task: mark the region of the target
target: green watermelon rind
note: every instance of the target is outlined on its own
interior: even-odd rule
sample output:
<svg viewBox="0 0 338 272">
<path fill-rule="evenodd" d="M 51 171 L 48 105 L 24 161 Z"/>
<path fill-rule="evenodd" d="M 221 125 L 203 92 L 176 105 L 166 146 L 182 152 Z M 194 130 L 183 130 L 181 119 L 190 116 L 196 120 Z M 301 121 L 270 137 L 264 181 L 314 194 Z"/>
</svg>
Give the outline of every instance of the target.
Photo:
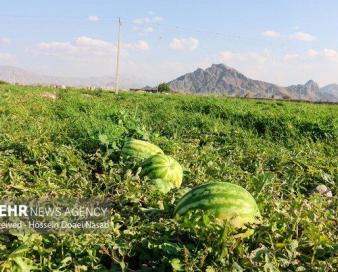
<svg viewBox="0 0 338 272">
<path fill-rule="evenodd" d="M 189 212 L 193 212 L 199 210 L 205 212 L 212 212 L 216 218 L 226 221 L 235 227 L 242 227 L 246 224 L 253 223 L 257 223 L 260 216 L 259 210 L 255 200 L 249 192 L 242 187 L 228 182 L 212 182 L 203 184 L 194 188 L 184 195 L 178 202 L 174 212 L 175 215 L 183 216 Z"/>
<path fill-rule="evenodd" d="M 165 182 L 172 183 L 177 189 L 181 186 L 183 178 L 183 169 L 179 163 L 173 158 L 169 156 L 162 154 L 156 154 L 146 159 L 142 165 L 142 169 L 141 174 L 142 176 L 146 176 L 150 179 L 153 180 L 157 179 L 161 179 Z"/>
<path fill-rule="evenodd" d="M 138 159 L 146 159 L 151 156 L 157 154 L 164 154 L 163 150 L 159 147 L 149 142 L 144 141 L 135 139 L 131 139 L 126 142 L 125 143 L 122 149 L 122 155 Z"/>
</svg>

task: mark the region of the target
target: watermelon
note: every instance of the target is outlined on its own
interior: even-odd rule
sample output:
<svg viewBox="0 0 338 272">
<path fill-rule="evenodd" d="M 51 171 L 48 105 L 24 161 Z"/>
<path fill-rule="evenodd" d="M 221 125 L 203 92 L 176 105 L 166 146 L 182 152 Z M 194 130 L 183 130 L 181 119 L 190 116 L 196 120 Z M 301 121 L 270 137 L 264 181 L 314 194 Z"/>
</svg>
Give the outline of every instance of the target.
<svg viewBox="0 0 338 272">
<path fill-rule="evenodd" d="M 211 182 L 196 187 L 184 195 L 179 201 L 174 212 L 177 215 L 182 216 L 189 212 L 199 210 L 203 212 L 212 212 L 216 219 L 220 219 L 222 223 L 227 223 L 236 228 L 240 228 L 245 227 L 245 224 L 252 223 L 257 223 L 260 216 L 260 213 L 255 200 L 249 192 L 240 186 L 231 183 L 223 182 Z"/>
<path fill-rule="evenodd" d="M 162 154 L 156 154 L 146 159 L 142 165 L 141 175 L 149 177 L 152 180 L 156 181 L 157 184 L 161 184 L 162 189 L 164 186 L 166 192 L 175 187 L 179 188 L 181 185 L 183 177 L 183 170 L 180 164 L 176 160 L 169 156 Z M 160 179 L 163 182 L 159 182 Z"/>
<path fill-rule="evenodd" d="M 151 143 L 144 141 L 135 139 L 131 139 L 127 141 L 126 141 L 122 149 L 122 154 L 126 156 L 132 157 L 136 159 L 142 160 L 159 153 L 159 154 L 163 154 L 163 151 L 157 146 Z"/>
</svg>

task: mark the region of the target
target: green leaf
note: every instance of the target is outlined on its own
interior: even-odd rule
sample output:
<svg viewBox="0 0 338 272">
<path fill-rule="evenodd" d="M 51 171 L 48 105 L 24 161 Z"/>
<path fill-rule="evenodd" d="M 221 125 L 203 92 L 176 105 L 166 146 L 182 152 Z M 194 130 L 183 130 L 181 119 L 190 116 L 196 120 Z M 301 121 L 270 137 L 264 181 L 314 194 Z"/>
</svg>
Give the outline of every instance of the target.
<svg viewBox="0 0 338 272">
<path fill-rule="evenodd" d="M 109 143 L 109 141 L 107 135 L 103 134 L 100 134 L 98 138 L 99 138 L 99 140 L 101 143 L 102 144 L 108 145 Z"/>
<path fill-rule="evenodd" d="M 171 183 L 163 181 L 165 180 L 159 179 L 155 179 L 153 180 L 152 181 L 153 185 L 152 188 L 153 190 L 157 190 L 164 194 L 168 193 L 170 190 L 174 188 L 174 185 Z"/>
<path fill-rule="evenodd" d="M 16 257 L 12 259 L 13 261 L 13 266 L 11 271 L 24 272 L 29 272 L 33 270 L 38 268 L 31 263 L 33 263 L 30 259 L 22 257 Z"/>
<path fill-rule="evenodd" d="M 183 265 L 182 265 L 180 260 L 176 258 L 175 258 L 171 260 L 170 263 L 173 269 L 173 271 L 183 271 Z"/>
<path fill-rule="evenodd" d="M 174 243 L 166 242 L 164 243 L 160 246 L 162 250 L 166 252 L 168 254 L 172 255 L 176 255 L 180 254 L 180 253 L 182 250 L 182 248 L 176 244 Z"/>
</svg>

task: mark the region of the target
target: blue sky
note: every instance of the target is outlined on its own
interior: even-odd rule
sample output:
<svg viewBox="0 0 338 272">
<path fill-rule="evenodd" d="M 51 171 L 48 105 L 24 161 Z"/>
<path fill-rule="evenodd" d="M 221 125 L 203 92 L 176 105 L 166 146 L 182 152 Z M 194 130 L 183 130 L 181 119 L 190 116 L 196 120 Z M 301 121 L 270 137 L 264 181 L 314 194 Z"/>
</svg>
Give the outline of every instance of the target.
<svg viewBox="0 0 338 272">
<path fill-rule="evenodd" d="M 92 0 L 48 0 L 13 0 L 3 1 L 0 13 L 0 64 L 19 66 L 39 73 L 63 76 L 113 76 L 115 68 L 116 42 L 116 19 L 120 16 L 122 20 L 122 50 L 121 73 L 124 80 L 141 84 L 155 84 L 161 81 L 167 81 L 199 67 L 205 68 L 214 63 L 224 63 L 237 69 L 250 77 L 283 85 L 302 83 L 310 79 L 317 81 L 322 85 L 338 81 L 338 1 L 330 0 L 299 0 L 295 1 L 279 0 L 224 1 L 216 0 L 180 0 L 165 1 L 157 0 L 124 1 Z"/>
</svg>

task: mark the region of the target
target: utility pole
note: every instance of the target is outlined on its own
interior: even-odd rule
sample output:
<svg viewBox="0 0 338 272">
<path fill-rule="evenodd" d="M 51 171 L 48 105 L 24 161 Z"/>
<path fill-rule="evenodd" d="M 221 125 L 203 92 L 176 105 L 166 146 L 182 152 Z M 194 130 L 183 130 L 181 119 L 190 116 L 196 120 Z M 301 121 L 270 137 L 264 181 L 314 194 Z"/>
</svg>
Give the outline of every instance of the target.
<svg viewBox="0 0 338 272">
<path fill-rule="evenodd" d="M 115 85 L 115 93 L 118 94 L 119 90 L 119 71 L 120 53 L 120 43 L 121 29 L 121 25 L 122 25 L 120 17 L 118 19 L 118 34 L 117 41 L 116 64 L 116 68 Z"/>
</svg>

